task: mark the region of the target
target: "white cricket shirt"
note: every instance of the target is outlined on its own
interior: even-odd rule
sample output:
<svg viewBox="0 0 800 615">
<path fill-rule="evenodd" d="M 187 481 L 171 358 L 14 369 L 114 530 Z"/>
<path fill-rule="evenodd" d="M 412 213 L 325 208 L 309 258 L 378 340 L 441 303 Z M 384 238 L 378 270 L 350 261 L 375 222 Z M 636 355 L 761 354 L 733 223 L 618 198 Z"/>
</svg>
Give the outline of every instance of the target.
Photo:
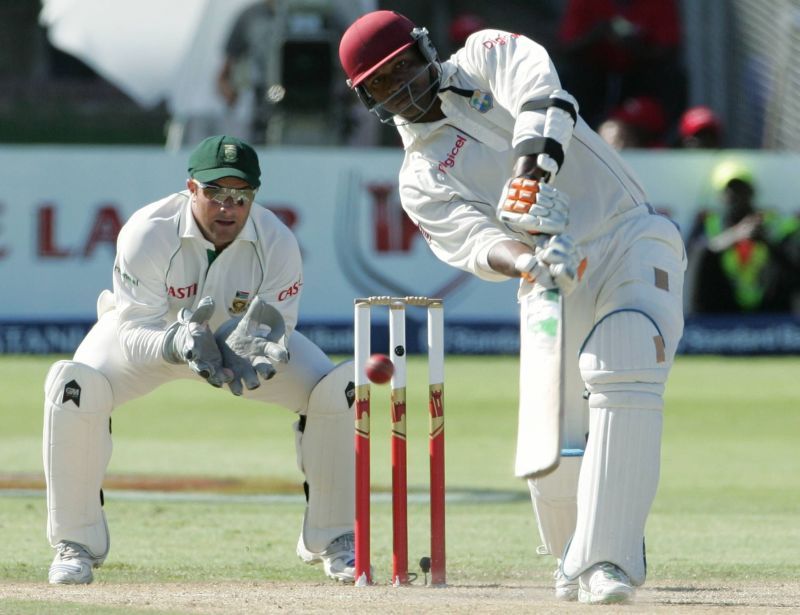
<svg viewBox="0 0 800 615">
<path fill-rule="evenodd" d="M 519 111 L 524 102 L 545 97 L 560 87 L 560 81 L 545 49 L 526 37 L 497 30 L 484 30 L 471 35 L 463 48 L 442 64 L 441 107 L 447 118 L 434 122 L 398 126 L 405 148 L 405 157 L 398 179 L 402 206 L 419 228 L 438 258 L 453 266 L 471 272 L 486 280 L 504 280 L 508 278 L 491 270 L 486 261 L 487 252 L 499 241 L 522 237 L 497 219 L 496 209 L 516 159 L 512 147 L 527 138 L 543 135 L 545 112 Z M 648 213 L 644 191 L 620 156 L 579 117 L 564 162 L 553 184 L 569 197 L 570 222 L 566 230 L 579 244 L 608 231 L 622 214 L 638 208 L 643 215 Z"/>
<path fill-rule="evenodd" d="M 180 308 L 194 309 L 201 298 L 211 295 L 216 307 L 210 326 L 213 330 L 230 318 L 243 315 L 250 301 L 257 296 L 276 307 L 284 317 L 288 333 L 295 328 L 302 286 L 302 262 L 298 244 L 292 232 L 269 210 L 254 203 L 245 225 L 237 238 L 209 263 L 209 251 L 214 252 L 214 245 L 204 238 L 191 212 L 191 197 L 187 190 L 152 203 L 135 212 L 123 227 L 118 237 L 113 279 L 120 343 L 127 359 L 137 362 L 161 361 L 161 347 L 166 327 L 176 320 Z"/>
</svg>

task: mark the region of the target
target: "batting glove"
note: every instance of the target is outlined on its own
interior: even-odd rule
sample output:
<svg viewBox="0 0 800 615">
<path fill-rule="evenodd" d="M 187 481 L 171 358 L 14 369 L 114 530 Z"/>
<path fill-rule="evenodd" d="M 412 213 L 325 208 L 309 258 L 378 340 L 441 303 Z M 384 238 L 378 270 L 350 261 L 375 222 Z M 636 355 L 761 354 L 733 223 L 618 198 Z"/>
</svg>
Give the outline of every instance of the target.
<svg viewBox="0 0 800 615">
<path fill-rule="evenodd" d="M 498 218 L 515 230 L 535 234 L 559 235 L 565 231 L 569 219 L 568 204 L 568 197 L 549 184 L 520 176 L 510 180 L 506 187 L 498 209 Z"/>
<path fill-rule="evenodd" d="M 179 312 L 177 321 L 168 327 L 162 346 L 162 355 L 166 361 L 175 364 L 186 362 L 191 369 L 215 387 L 220 387 L 231 379 L 232 375 L 223 368 L 222 356 L 208 324 L 213 314 L 215 306 L 213 298 L 208 296 L 201 299 L 195 311 L 185 308 Z"/>
<path fill-rule="evenodd" d="M 543 239 L 533 254 L 529 253 L 520 255 L 515 262 L 515 267 L 521 277 L 532 283 L 535 282 L 547 288 L 559 288 L 563 294 L 567 295 L 573 291 L 581 279 L 587 263 L 580 249 L 569 235 L 563 234 Z"/>
<path fill-rule="evenodd" d="M 279 311 L 271 305 L 256 297 L 251 303 L 244 317 L 231 319 L 222 325 L 215 334 L 215 338 L 221 352 L 224 367 L 233 372 L 233 377 L 229 384 L 229 388 L 234 395 L 243 395 L 242 381 L 249 391 L 261 386 L 260 378 L 267 381 L 276 374 L 275 363 L 287 363 L 289 359 L 284 320 Z"/>
</svg>

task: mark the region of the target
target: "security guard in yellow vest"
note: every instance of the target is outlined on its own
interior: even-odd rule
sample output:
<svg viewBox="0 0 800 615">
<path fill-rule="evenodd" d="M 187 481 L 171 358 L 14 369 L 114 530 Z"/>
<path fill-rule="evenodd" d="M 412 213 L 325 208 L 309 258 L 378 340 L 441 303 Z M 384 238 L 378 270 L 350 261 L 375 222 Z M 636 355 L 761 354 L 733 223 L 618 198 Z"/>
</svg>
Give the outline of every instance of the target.
<svg viewBox="0 0 800 615">
<path fill-rule="evenodd" d="M 689 290 L 692 313 L 791 312 L 800 294 L 800 218 L 757 209 L 754 203 L 755 185 L 752 173 L 748 167 L 736 160 L 724 160 L 713 170 L 712 185 L 721 196 L 725 208 L 720 212 L 706 212 L 700 218 L 694 232 L 690 257 L 696 259 L 692 286 Z"/>
</svg>

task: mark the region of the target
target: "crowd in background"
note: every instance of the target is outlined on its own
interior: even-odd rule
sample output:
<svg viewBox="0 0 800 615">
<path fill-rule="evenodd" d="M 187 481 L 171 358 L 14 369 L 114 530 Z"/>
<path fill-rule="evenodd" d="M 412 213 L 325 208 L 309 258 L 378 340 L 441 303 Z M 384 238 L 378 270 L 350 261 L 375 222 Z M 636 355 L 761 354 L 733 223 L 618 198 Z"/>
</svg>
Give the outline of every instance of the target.
<svg viewBox="0 0 800 615">
<path fill-rule="evenodd" d="M 689 92 L 683 0 L 505 0 L 499 3 L 477 3 L 460 0 L 432 3 L 421 0 L 351 0 L 239 0 L 230 22 L 219 21 L 218 60 L 209 79 L 222 114 L 215 117 L 173 117 L 167 105 L 133 111 L 133 102 L 79 59 L 50 44 L 47 28 L 37 22 L 37 6 L 0 0 L 0 33 L 7 42 L 9 53 L 0 60 L 0 78 L 4 83 L 0 103 L 13 119 L 0 129 L 0 138 L 12 142 L 135 142 L 145 143 L 177 137 L 176 146 L 190 147 L 206 135 L 232 131 L 256 144 L 321 145 L 397 145 L 393 130 L 374 126 L 346 90 L 336 57 L 339 36 L 358 14 L 372 10 L 398 8 L 416 22 L 426 24 L 443 59 L 460 48 L 469 34 L 485 27 L 521 32 L 545 46 L 557 66 L 564 87 L 578 98 L 582 117 L 618 148 L 728 147 L 741 142 L 736 125 L 725 131 L 726 110 Z M 707 139 L 697 136 L 703 129 L 712 134 Z M 209 31 L 198 33 L 210 41 Z M 707 115 L 698 117 L 698 106 Z"/>
<path fill-rule="evenodd" d="M 688 105 L 687 78 L 683 64 L 681 23 L 678 0 L 568 0 L 559 13 L 543 12 L 553 23 L 541 43 L 547 47 L 555 61 L 564 87 L 579 100 L 582 117 L 616 148 L 723 147 L 724 135 L 719 117 L 706 105 Z M 325 63 L 325 50 L 333 54 L 332 44 L 353 16 L 334 2 L 313 10 L 302 3 L 282 3 L 275 0 L 259 0 L 238 17 L 225 44 L 225 60 L 218 78 L 218 91 L 227 103 L 231 117 L 245 118 L 248 125 L 239 129 L 240 135 L 256 143 L 277 142 L 278 136 L 269 132 L 269 122 L 285 124 L 288 118 L 314 114 L 325 118 L 334 110 L 345 118 L 336 140 L 349 145 L 381 145 L 378 131 L 364 129 L 369 123 L 358 106 L 344 103 L 348 94 L 326 70 L 315 70 L 313 79 L 288 85 L 284 83 L 294 71 L 303 68 L 294 57 L 303 46 L 308 54 L 316 41 L 319 50 L 306 60 Z M 438 34 L 440 52 L 444 57 L 460 48 L 470 34 L 488 27 L 503 28 L 478 11 L 450 12 L 448 24 Z M 304 37 L 305 45 L 282 49 L 273 42 L 282 35 L 289 44 Z M 323 134 L 318 123 L 308 127 L 313 134 Z M 244 98 L 249 111 L 243 116 L 241 110 Z M 536 39 L 541 26 L 529 35 Z M 297 96 L 295 90 L 302 89 L 303 96 Z M 283 69 L 274 61 L 278 56 Z"/>
</svg>

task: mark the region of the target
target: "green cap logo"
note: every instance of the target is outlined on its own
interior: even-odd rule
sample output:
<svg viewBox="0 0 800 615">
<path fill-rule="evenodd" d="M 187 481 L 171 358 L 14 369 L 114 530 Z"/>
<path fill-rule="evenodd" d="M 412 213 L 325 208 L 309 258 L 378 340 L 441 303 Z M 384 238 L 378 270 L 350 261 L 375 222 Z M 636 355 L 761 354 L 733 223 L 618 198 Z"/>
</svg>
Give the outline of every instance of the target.
<svg viewBox="0 0 800 615">
<path fill-rule="evenodd" d="M 238 158 L 236 145 L 231 144 L 223 144 L 223 158 L 227 163 L 231 163 L 236 162 L 237 158 Z"/>
</svg>

